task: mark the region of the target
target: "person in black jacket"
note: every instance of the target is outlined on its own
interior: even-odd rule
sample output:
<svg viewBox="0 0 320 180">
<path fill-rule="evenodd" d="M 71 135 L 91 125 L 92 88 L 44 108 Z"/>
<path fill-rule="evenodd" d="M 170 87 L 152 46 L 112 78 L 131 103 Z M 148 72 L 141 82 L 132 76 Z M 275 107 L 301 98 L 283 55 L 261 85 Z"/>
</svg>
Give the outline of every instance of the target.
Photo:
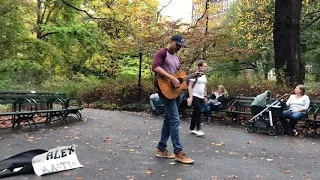
<svg viewBox="0 0 320 180">
<path fill-rule="evenodd" d="M 209 100 L 208 101 L 206 105 L 206 115 L 209 121 L 210 119 L 211 121 L 211 111 L 216 111 L 224 109 L 228 108 L 227 107 L 228 99 L 228 93 L 224 86 L 223 85 L 219 85 L 217 89 L 217 90 L 212 89 L 212 93 Z"/>
</svg>

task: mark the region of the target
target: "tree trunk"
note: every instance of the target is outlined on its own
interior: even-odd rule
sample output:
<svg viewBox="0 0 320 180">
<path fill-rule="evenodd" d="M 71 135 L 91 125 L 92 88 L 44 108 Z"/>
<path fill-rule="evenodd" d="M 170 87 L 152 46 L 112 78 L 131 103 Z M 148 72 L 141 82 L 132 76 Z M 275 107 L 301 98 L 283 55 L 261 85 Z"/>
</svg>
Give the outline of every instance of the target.
<svg viewBox="0 0 320 180">
<path fill-rule="evenodd" d="M 293 87 L 299 84 L 303 83 L 303 78 L 302 67 L 301 63 L 300 50 L 300 17 L 302 5 L 302 0 L 275 0 L 275 11 L 274 36 L 275 65 L 277 78 L 277 83 L 281 84 L 284 83 L 289 87 Z"/>
<path fill-rule="evenodd" d="M 42 29 L 41 27 L 42 23 L 42 19 L 41 15 L 42 17 L 43 5 L 43 0 L 38 0 L 37 3 L 37 30 L 36 28 L 37 39 L 40 39 L 42 36 Z"/>
</svg>

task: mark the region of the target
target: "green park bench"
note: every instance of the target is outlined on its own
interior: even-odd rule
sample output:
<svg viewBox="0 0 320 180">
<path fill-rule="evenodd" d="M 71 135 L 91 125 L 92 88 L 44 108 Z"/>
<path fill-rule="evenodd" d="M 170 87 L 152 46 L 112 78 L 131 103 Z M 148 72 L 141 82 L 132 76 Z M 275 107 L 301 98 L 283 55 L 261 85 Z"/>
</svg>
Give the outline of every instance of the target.
<svg viewBox="0 0 320 180">
<path fill-rule="evenodd" d="M 255 97 L 243 96 L 234 96 L 229 98 L 230 102 L 228 108 L 228 109 L 220 111 L 230 113 L 227 115 L 229 115 L 237 121 L 241 121 L 243 119 L 249 120 L 254 114 L 252 114 L 251 109 L 251 104 Z M 316 129 L 320 127 L 320 100 L 310 100 L 310 106 L 307 112 L 308 117 L 300 119 L 299 122 L 302 127 L 303 125 L 307 128 L 315 130 L 313 131 L 316 135 Z M 276 100 L 276 98 L 271 98 L 271 102 L 277 101 Z M 219 110 L 218 113 L 220 112 Z"/>
<path fill-rule="evenodd" d="M 0 116 L 11 116 L 12 128 L 20 126 L 20 122 L 26 122 L 30 126 L 30 130 L 32 130 L 32 124 L 36 130 L 37 124 L 35 117 L 46 117 L 45 123 L 50 123 L 55 116 L 63 122 L 68 123 L 66 117 L 71 114 L 75 114 L 80 120 L 82 118 L 80 112 L 83 108 L 80 98 L 68 98 L 65 93 L 58 92 L 38 91 L 31 91 L 9 90 L 4 91 L 0 91 L 0 104 L 7 106 L 9 110 L 5 112 L 0 112 Z"/>
<path fill-rule="evenodd" d="M 216 114 L 222 114 L 223 117 L 228 116 L 226 117 L 230 117 L 233 121 L 238 122 L 243 122 L 245 123 L 254 115 L 251 111 L 251 104 L 255 97 L 248 96 L 244 96 L 240 95 L 241 96 L 230 96 L 228 99 L 229 102 L 227 106 L 229 108 L 217 111 L 212 111 L 213 115 Z M 298 121 L 300 125 L 313 130 L 313 131 L 316 135 L 316 129 L 320 127 L 320 100 L 311 100 L 310 105 L 310 106 L 307 112 L 308 116 L 307 118 L 303 118 Z M 192 106 L 189 106 L 184 109 L 180 110 L 180 114 L 183 120 L 187 117 L 191 117 L 192 110 Z M 157 105 L 159 109 L 163 109 L 163 105 L 160 103 L 161 104 L 157 104 Z M 277 101 L 276 100 L 276 98 L 271 98 L 271 102 Z M 202 116 L 202 120 L 205 120 L 205 116 L 203 114 Z"/>
</svg>

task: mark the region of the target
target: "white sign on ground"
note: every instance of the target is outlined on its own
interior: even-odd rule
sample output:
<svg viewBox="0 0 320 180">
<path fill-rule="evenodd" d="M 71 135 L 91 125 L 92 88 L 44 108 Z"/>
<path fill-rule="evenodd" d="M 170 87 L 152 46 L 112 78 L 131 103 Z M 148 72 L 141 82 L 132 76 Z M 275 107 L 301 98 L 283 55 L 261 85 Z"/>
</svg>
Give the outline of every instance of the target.
<svg viewBox="0 0 320 180">
<path fill-rule="evenodd" d="M 47 152 L 36 156 L 32 159 L 32 163 L 35 173 L 39 176 L 52 173 L 83 167 L 79 162 L 76 155 L 76 145 L 72 145 L 70 146 L 66 146 L 58 147 L 54 149 L 52 149 Z"/>
</svg>

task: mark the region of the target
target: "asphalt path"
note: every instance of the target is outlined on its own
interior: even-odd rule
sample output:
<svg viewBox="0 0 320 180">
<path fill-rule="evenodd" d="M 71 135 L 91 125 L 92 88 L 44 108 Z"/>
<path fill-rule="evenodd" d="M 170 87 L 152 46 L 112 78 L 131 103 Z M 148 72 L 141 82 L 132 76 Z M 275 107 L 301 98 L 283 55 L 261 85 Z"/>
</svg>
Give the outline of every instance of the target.
<svg viewBox="0 0 320 180">
<path fill-rule="evenodd" d="M 160 135 L 162 123 L 162 118 L 143 113 L 139 113 L 86 109 L 82 111 L 84 121 L 71 123 L 67 125 L 62 125 L 58 122 L 51 125 L 42 125 L 36 132 L 28 132 L 26 127 L 20 130 L 0 129 L 1 156 L 1 160 L 30 149 L 44 149 L 48 150 L 60 146 L 77 145 L 76 153 L 79 161 L 85 167 L 51 174 L 39 177 L 34 174 L 23 175 L 6 178 L 11 179 L 34 180 L 38 179 L 55 180 L 65 179 L 78 180 L 146 180 L 150 179 L 159 180 L 211 180 L 238 179 L 249 180 L 260 179 L 281 180 L 285 179 L 294 180 L 310 179 L 315 180 L 320 179 L 320 138 L 284 136 L 270 136 L 266 134 L 254 133 L 248 133 L 244 126 L 221 121 L 210 124 L 203 124 L 203 129 L 206 134 L 203 138 L 189 134 L 189 121 L 181 121 L 180 128 L 180 137 L 187 155 L 195 160 L 194 164 L 188 165 L 176 162 L 174 160 L 155 157 L 156 148 Z M 168 140 L 168 151 L 173 151 L 171 140 Z"/>
</svg>

